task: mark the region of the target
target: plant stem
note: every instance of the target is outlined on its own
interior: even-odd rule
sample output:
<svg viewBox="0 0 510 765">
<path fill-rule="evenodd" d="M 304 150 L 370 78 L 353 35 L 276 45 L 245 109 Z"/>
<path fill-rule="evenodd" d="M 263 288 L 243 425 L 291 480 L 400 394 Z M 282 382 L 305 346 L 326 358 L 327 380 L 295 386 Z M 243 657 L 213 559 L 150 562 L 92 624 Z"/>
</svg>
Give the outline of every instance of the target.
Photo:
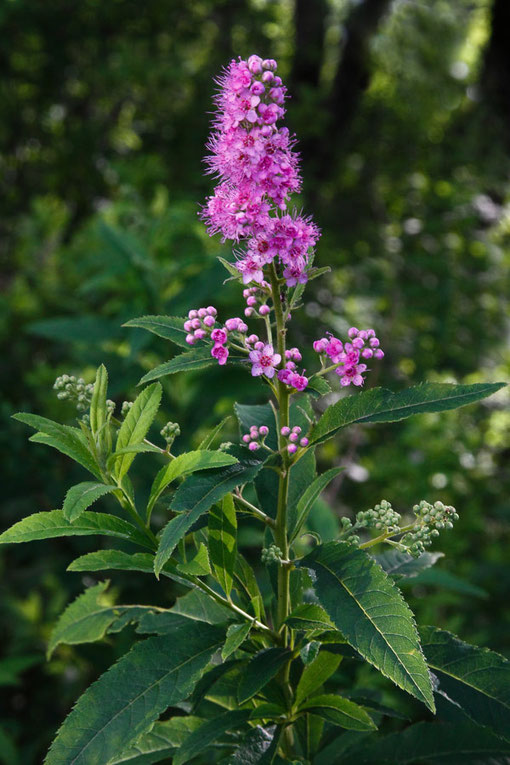
<svg viewBox="0 0 510 765">
<path fill-rule="evenodd" d="M 269 526 L 273 528 L 275 527 L 275 521 L 258 508 L 248 501 L 239 493 L 235 493 L 234 498 L 241 504 L 248 509 L 251 513 L 257 517 Z"/>
</svg>

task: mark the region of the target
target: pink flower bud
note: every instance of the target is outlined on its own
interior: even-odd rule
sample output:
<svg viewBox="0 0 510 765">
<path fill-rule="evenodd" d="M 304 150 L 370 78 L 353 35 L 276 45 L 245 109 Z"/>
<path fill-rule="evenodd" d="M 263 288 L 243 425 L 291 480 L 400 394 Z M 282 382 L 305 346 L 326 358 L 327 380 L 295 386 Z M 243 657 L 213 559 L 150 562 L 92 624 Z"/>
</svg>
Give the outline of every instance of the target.
<svg viewBox="0 0 510 765">
<path fill-rule="evenodd" d="M 355 337 L 359 334 L 359 330 L 355 327 L 351 327 L 348 331 L 348 335 L 351 339 Z"/>
<path fill-rule="evenodd" d="M 255 306 L 257 303 L 257 299 L 253 296 L 249 296 L 246 301 L 248 306 L 251 307 Z"/>
<path fill-rule="evenodd" d="M 292 443 L 297 442 L 299 437 L 297 433 L 292 432 L 289 436 L 289 441 L 294 442 Z"/>
<path fill-rule="evenodd" d="M 206 310 L 208 314 L 212 316 L 216 316 L 217 314 L 217 310 L 216 308 L 212 306 L 208 306 Z"/>
<path fill-rule="evenodd" d="M 196 341 L 194 336 L 192 334 L 188 334 L 185 339 L 187 344 L 192 345 L 194 345 Z"/>
<path fill-rule="evenodd" d="M 216 328 L 211 333 L 211 338 L 214 343 L 220 344 L 224 344 L 227 340 L 227 333 L 224 329 Z"/>
<path fill-rule="evenodd" d="M 376 337 L 372 337 L 369 341 L 369 345 L 374 348 L 378 347 L 380 344 L 380 342 L 378 338 Z"/>
<path fill-rule="evenodd" d="M 257 451 L 260 447 L 258 443 L 255 441 L 251 441 L 253 442 L 250 442 L 248 447 L 250 451 Z"/>
<path fill-rule="evenodd" d="M 262 76 L 262 81 L 265 83 L 271 82 L 274 78 L 273 72 L 269 71 L 265 71 Z"/>
<path fill-rule="evenodd" d="M 250 344 L 257 343 L 259 340 L 258 336 L 256 334 L 252 334 L 247 337 L 246 342 Z"/>
<path fill-rule="evenodd" d="M 186 320 L 188 321 L 185 321 L 183 326 L 185 331 L 188 332 L 189 332 L 193 329 L 191 320 Z"/>
<path fill-rule="evenodd" d="M 204 318 L 204 325 L 210 328 L 214 326 L 215 322 L 215 318 L 213 316 L 209 315 Z"/>
<path fill-rule="evenodd" d="M 353 347 L 359 350 L 359 349 L 363 348 L 364 344 L 364 340 L 361 337 L 361 332 L 358 337 L 354 338 L 352 344 Z"/>
<path fill-rule="evenodd" d="M 380 349 L 376 349 L 374 353 L 374 357 L 377 359 L 380 359 L 384 357 L 384 352 Z"/>
<path fill-rule="evenodd" d="M 191 327 L 194 329 L 198 329 L 201 327 L 201 323 L 200 319 L 196 318 L 195 318 L 191 320 Z"/>
<path fill-rule="evenodd" d="M 287 448 L 288 448 L 288 452 L 289 454 L 293 454 L 296 453 L 297 449 L 298 448 L 296 444 L 292 443 L 290 443 Z"/>
<path fill-rule="evenodd" d="M 262 61 L 262 65 L 263 69 L 270 70 L 276 70 L 277 68 L 277 62 L 273 59 L 266 59 Z"/>
<path fill-rule="evenodd" d="M 316 340 L 313 344 L 313 348 L 317 353 L 321 353 L 325 352 L 329 341 L 328 340 L 327 338 L 321 338 L 320 340 Z"/>
<path fill-rule="evenodd" d="M 293 347 L 295 348 L 290 349 L 292 359 L 297 362 L 299 362 L 302 360 L 302 356 L 299 350 L 300 349 Z"/>
<path fill-rule="evenodd" d="M 244 289 L 242 294 L 245 299 L 249 297 L 251 293 L 251 289 Z"/>
<path fill-rule="evenodd" d="M 290 432 L 290 427 L 286 426 L 283 426 L 280 431 L 282 436 L 287 437 L 288 437 L 291 431 Z"/>
<path fill-rule="evenodd" d="M 305 437 L 302 437 L 300 441 L 300 446 L 304 447 L 308 446 L 309 442 L 309 439 Z"/>
<path fill-rule="evenodd" d="M 302 430 L 300 426 L 295 426 L 292 428 L 292 432 L 299 434 L 300 434 Z"/>
<path fill-rule="evenodd" d="M 244 311 L 244 315 L 248 318 L 252 316 L 253 312 L 253 310 L 251 307 L 247 307 Z"/>
<path fill-rule="evenodd" d="M 249 434 L 244 434 L 246 435 L 243 435 L 242 439 L 244 443 L 249 443 L 251 440 L 251 438 Z"/>
<path fill-rule="evenodd" d="M 254 95 L 258 96 L 262 95 L 265 91 L 265 87 L 264 86 L 261 82 L 257 81 L 253 82 L 250 88 L 251 91 Z"/>
<path fill-rule="evenodd" d="M 206 331 L 202 329 L 198 329 L 194 331 L 194 336 L 197 340 L 201 340 L 205 338 L 206 336 Z"/>
<path fill-rule="evenodd" d="M 198 317 L 200 318 L 204 318 L 207 314 L 207 309 L 205 308 L 200 308 L 198 311 Z"/>
<path fill-rule="evenodd" d="M 238 330 L 239 332 L 244 334 L 245 333 L 248 331 L 248 328 L 247 324 L 241 321 L 240 321 L 238 326 Z"/>
<path fill-rule="evenodd" d="M 248 60 L 248 67 L 250 71 L 254 74 L 258 74 L 262 72 L 262 59 L 256 55 L 251 55 Z"/>
<path fill-rule="evenodd" d="M 372 358 L 374 354 L 373 350 L 369 348 L 365 348 L 362 352 L 361 354 L 363 358 L 367 359 Z"/>
<path fill-rule="evenodd" d="M 262 316 L 266 316 L 270 313 L 271 309 L 270 308 L 267 304 L 264 304 L 260 306 L 259 313 Z"/>
<path fill-rule="evenodd" d="M 194 319 L 198 317 L 198 313 L 197 311 L 193 309 L 188 312 L 188 318 L 190 319 Z"/>
<path fill-rule="evenodd" d="M 259 351 L 263 349 L 265 345 L 262 341 L 257 341 L 254 346 L 255 350 Z"/>
<path fill-rule="evenodd" d="M 267 436 L 269 432 L 269 428 L 268 427 L 263 425 L 264 426 L 260 426 L 259 431 L 260 435 L 263 437 Z"/>
</svg>

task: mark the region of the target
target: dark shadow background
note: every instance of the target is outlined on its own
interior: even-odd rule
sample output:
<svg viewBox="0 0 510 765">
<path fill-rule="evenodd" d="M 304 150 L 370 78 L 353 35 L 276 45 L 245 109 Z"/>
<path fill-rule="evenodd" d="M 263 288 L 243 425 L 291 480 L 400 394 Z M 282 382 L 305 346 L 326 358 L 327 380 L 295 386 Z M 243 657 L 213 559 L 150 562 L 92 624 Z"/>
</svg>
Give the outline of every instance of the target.
<svg viewBox="0 0 510 765">
<path fill-rule="evenodd" d="M 143 3 L 126 0 L 6 0 L 0 6 L 0 275 L 2 528 L 33 512 L 59 507 L 69 485 L 84 478 L 66 459 L 26 440 L 29 433 L 9 416 L 20 409 L 71 422 L 74 411 L 57 401 L 51 388 L 56 375 L 67 371 L 93 379 L 95 367 L 104 360 L 111 376 L 111 396 L 122 402 L 145 371 L 174 353 L 167 343 L 120 326 L 128 319 L 146 313 L 183 314 L 190 307 L 215 302 L 225 315 L 241 303 L 237 287 L 219 288 L 226 275 L 215 257 L 231 253 L 216 240 L 210 240 L 195 213 L 212 184 L 202 167 L 215 76 L 233 55 L 275 57 L 290 91 L 287 120 L 299 138 L 305 183 L 301 203 L 323 228 L 316 263 L 333 271 L 308 287 L 305 308 L 293 323 L 296 344 L 306 347 L 327 328 L 343 333 L 350 324 L 376 327 L 387 356 L 368 383 L 396 388 L 424 380 L 469 382 L 508 380 L 510 78 L 510 6 L 506 0 L 148 0 Z M 420 623 L 437 623 L 470 640 L 510 655 L 509 559 L 510 415 L 505 391 L 483 403 L 451 413 L 419 417 L 400 424 L 355 430 L 323 447 L 319 462 L 348 466 L 340 478 L 317 509 L 314 523 L 325 539 L 336 533 L 337 516 L 366 509 L 385 497 L 402 513 L 420 498 L 454 503 L 461 516 L 457 529 L 438 543 L 448 556 L 427 576 L 413 582 L 409 594 Z M 57 614 L 92 580 L 64 571 L 71 559 L 103 544 L 87 537 L 2 549 L 0 684 L 5 686 L 0 708 L 0 759 L 9 765 L 37 763 L 77 694 L 130 645 L 130 632 L 96 645 L 61 648 L 49 664 L 43 659 L 46 641 Z M 162 421 L 177 420 L 183 431 L 180 448 L 195 444 L 229 410 L 241 383 L 245 401 L 257 402 L 260 387 L 229 370 L 166 380 Z M 174 596 L 172 587 L 126 574 L 114 578 L 121 600 L 166 603 Z M 151 455 L 138 456 L 138 490 L 145 491 L 151 470 Z M 248 528 L 244 540 L 248 552 L 258 540 Z"/>
</svg>

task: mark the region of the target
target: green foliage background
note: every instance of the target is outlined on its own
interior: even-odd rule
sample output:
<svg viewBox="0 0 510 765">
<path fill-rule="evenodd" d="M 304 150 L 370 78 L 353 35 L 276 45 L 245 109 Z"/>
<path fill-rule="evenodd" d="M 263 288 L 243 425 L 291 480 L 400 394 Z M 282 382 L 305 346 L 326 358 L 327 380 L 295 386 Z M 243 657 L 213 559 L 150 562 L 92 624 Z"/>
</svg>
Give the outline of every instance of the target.
<svg viewBox="0 0 510 765">
<path fill-rule="evenodd" d="M 231 257 L 229 248 L 209 238 L 197 217 L 198 204 L 213 186 L 202 167 L 215 76 L 232 55 L 260 54 L 277 58 L 291 92 L 287 120 L 299 136 L 304 168 L 303 206 L 323 228 L 315 264 L 332 266 L 332 273 L 311 284 L 293 328 L 296 344 L 305 348 L 326 329 L 342 332 L 351 324 L 376 327 L 387 356 L 369 383 L 396 389 L 421 380 L 471 382 L 509 379 L 508 314 L 510 248 L 508 83 L 510 58 L 500 40 L 505 0 L 352 1 L 218 0 L 32 2 L 7 0 L 0 9 L 0 179 L 1 211 L 0 277 L 2 528 L 32 512 L 60 507 L 68 486 L 84 477 L 69 461 L 27 441 L 27 432 L 9 416 L 22 409 L 58 419 L 73 416 L 50 390 L 56 375 L 69 371 L 91 380 L 100 361 L 108 366 L 111 392 L 119 403 L 131 394 L 141 375 L 171 355 L 170 345 L 141 331 L 121 328 L 124 321 L 148 312 L 182 315 L 188 308 L 214 302 L 223 317 L 239 313 L 239 292 L 229 284 L 220 289 L 225 273 L 215 256 Z M 510 656 L 509 566 L 510 413 L 504 392 L 479 405 L 438 416 L 428 415 L 334 439 L 319 454 L 324 467 L 347 466 L 331 485 L 313 521 L 325 540 L 335 535 L 337 516 L 366 509 L 385 497 L 401 512 L 422 498 L 454 504 L 462 515 L 455 532 L 440 539 L 446 558 L 434 572 L 412 581 L 411 598 L 420 623 L 434 623 Z M 37 763 L 75 697 L 128 646 L 129 633 L 96 645 L 60 648 L 49 665 L 44 662 L 45 643 L 56 616 L 93 579 L 64 571 L 71 558 L 98 547 L 93 540 L 70 539 L 2 550 L 0 613 L 2 624 L 0 755 L 8 765 Z M 245 403 L 257 403 L 261 391 L 255 380 L 229 369 L 164 379 L 164 415 L 182 426 L 181 448 L 196 446 L 209 428 L 229 412 L 241 386 Z M 176 587 L 132 575 L 114 579 L 125 601 L 170 603 Z M 249 524 L 242 532 L 247 555 L 258 540 Z M 147 491 L 143 455 L 138 456 L 138 491 Z M 223 438 L 237 438 L 232 419 Z"/>
</svg>

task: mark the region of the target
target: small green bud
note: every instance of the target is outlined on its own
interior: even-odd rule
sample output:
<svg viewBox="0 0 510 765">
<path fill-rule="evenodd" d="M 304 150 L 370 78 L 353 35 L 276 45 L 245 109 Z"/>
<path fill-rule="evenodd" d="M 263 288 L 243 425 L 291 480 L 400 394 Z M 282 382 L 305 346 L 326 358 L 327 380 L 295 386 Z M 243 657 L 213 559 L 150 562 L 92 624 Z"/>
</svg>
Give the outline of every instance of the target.
<svg viewBox="0 0 510 765">
<path fill-rule="evenodd" d="M 166 441 L 168 449 L 172 445 L 176 437 L 178 437 L 181 433 L 180 427 L 177 423 L 169 422 L 161 429 L 160 433 L 163 438 Z"/>
</svg>

